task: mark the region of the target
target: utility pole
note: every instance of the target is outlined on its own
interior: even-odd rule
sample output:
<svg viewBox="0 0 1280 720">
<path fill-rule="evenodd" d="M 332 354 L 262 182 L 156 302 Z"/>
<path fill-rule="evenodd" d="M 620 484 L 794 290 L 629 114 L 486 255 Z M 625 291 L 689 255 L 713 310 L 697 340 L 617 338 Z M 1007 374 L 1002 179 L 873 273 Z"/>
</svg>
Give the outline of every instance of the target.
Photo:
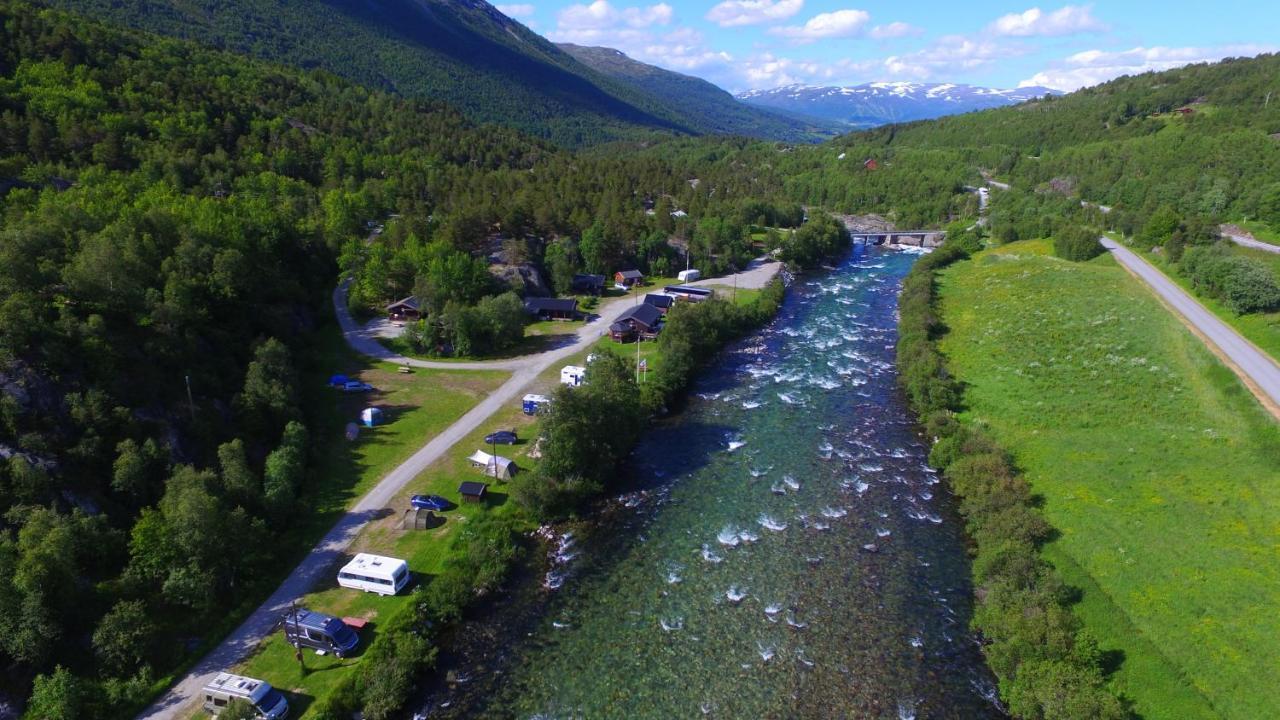
<svg viewBox="0 0 1280 720">
<path fill-rule="evenodd" d="M 190 415 L 194 424 L 195 419 L 195 413 L 193 397 L 191 387 L 190 377 L 188 373 L 185 377 L 186 389 L 188 395 Z"/>
<path fill-rule="evenodd" d="M 290 641 L 295 649 L 295 657 L 299 663 L 301 675 L 305 675 L 307 671 L 304 660 L 304 656 L 299 638 L 300 629 L 298 623 L 298 609 L 295 601 L 291 601 L 291 608 L 290 613 L 293 622 L 294 638 Z M 288 641 L 288 630 L 286 626 L 286 638 Z"/>
<path fill-rule="evenodd" d="M 638 384 L 640 381 L 640 347 L 641 339 L 638 331 L 637 331 L 635 343 L 636 343 L 636 380 Z"/>
</svg>

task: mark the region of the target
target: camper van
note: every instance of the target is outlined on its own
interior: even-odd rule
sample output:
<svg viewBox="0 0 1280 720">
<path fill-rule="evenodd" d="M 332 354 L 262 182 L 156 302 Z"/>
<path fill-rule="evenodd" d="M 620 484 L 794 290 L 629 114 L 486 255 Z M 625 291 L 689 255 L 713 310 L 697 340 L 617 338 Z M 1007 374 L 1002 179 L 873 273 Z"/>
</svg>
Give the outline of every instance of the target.
<svg viewBox="0 0 1280 720">
<path fill-rule="evenodd" d="M 696 269 L 689 269 L 684 271 L 680 271 L 677 276 L 681 283 L 686 283 L 695 281 L 700 279 L 701 275 L 700 271 Z"/>
<path fill-rule="evenodd" d="M 566 385 L 573 387 L 580 386 L 585 382 L 586 368 L 579 366 L 570 365 L 562 368 L 560 376 L 560 383 Z"/>
<path fill-rule="evenodd" d="M 526 394 L 522 400 L 522 409 L 524 414 L 529 415 L 535 415 L 543 408 L 549 404 L 551 400 L 548 396 L 533 394 Z"/>
<path fill-rule="evenodd" d="M 343 587 L 386 595 L 396 595 L 409 581 L 409 570 L 405 560 L 363 553 L 359 553 L 346 565 L 338 573 L 338 584 Z"/>
<path fill-rule="evenodd" d="M 286 613 L 283 623 L 287 640 L 296 647 L 309 647 L 315 649 L 321 655 L 331 653 L 341 658 L 355 649 L 359 643 L 359 638 L 353 629 L 336 617 L 329 615 L 304 609 Z"/>
<path fill-rule="evenodd" d="M 220 672 L 215 679 L 203 688 L 204 701 L 203 706 L 205 710 L 216 716 L 224 712 L 233 700 L 239 699 L 249 703 L 256 709 L 259 718 L 266 720 L 280 720 L 287 717 L 289 708 L 284 696 L 265 681 L 240 676 L 225 672 Z"/>
</svg>

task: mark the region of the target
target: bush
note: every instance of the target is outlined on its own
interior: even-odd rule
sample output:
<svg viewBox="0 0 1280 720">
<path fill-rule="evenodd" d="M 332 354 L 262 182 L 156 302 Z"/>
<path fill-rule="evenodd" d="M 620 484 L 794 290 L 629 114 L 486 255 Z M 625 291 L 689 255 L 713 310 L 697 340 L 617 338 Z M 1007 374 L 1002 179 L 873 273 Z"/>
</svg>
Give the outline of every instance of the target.
<svg viewBox="0 0 1280 720">
<path fill-rule="evenodd" d="M 1192 247 L 1185 252 L 1180 265 L 1181 272 L 1191 281 L 1193 286 L 1211 296 L 1222 300 L 1234 311 L 1241 314 L 1272 311 L 1280 308 L 1280 286 L 1274 273 L 1263 263 L 1248 257 L 1237 255 L 1228 247 L 1220 243 L 1216 245 Z"/>
<path fill-rule="evenodd" d="M 1101 233 L 1092 227 L 1073 225 L 1058 231 L 1054 238 L 1054 254 L 1058 257 L 1068 260 L 1080 262 L 1089 260 L 1101 254 L 1104 250 L 1098 239 Z"/>
</svg>

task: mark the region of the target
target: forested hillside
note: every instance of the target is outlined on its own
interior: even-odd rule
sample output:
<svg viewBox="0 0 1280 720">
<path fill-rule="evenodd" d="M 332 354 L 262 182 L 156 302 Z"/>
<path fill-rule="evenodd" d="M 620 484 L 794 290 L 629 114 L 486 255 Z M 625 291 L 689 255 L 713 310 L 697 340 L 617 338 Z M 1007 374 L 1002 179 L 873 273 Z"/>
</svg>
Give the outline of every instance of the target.
<svg viewBox="0 0 1280 720">
<path fill-rule="evenodd" d="M 48 0 L 54 5 L 92 17 L 213 45 L 299 67 L 324 69 L 369 87 L 387 90 L 409 97 L 445 101 L 475 121 L 505 124 L 568 146 L 675 133 L 697 134 L 724 130 L 704 115 L 686 113 L 681 105 L 595 71 L 482 0 L 328 0 L 320 4 L 304 0 L 237 0 L 208 4 L 166 0 Z M 803 139 L 801 129 L 745 107 L 734 130 L 766 137 Z"/>
<path fill-rule="evenodd" d="M 559 47 L 587 66 L 602 74 L 635 87 L 681 109 L 685 116 L 697 127 L 708 133 L 802 141 L 834 136 L 839 127 L 837 123 L 777 113 L 767 109 L 753 107 L 736 99 L 729 93 L 702 79 L 666 70 L 634 60 L 618 50 L 604 47 L 589 47 L 563 43 Z"/>
</svg>

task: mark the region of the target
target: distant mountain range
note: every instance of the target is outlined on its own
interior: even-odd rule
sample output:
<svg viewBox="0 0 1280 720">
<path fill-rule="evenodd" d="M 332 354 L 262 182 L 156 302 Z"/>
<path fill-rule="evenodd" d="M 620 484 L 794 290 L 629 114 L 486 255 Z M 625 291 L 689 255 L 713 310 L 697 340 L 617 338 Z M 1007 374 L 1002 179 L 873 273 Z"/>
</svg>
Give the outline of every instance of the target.
<svg viewBox="0 0 1280 720">
<path fill-rule="evenodd" d="M 619 50 L 605 47 L 589 47 L 563 43 L 557 46 L 597 72 L 652 95 L 678 109 L 690 123 L 711 133 L 742 135 L 787 140 L 812 140 L 833 135 L 844 129 L 839 123 L 811 116 L 798 116 L 741 102 L 728 92 L 703 79 L 678 73 L 634 60 Z"/>
<path fill-rule="evenodd" d="M 738 94 L 736 98 L 750 105 L 842 123 L 853 128 L 871 127 L 891 123 L 936 118 L 942 116 L 1011 105 L 1058 92 L 1044 87 L 1032 87 L 1004 90 L 950 83 L 874 82 L 850 87 L 791 85 L 768 90 L 754 90 Z"/>
<path fill-rule="evenodd" d="M 319 68 L 371 87 L 393 91 L 407 97 L 441 100 L 463 111 L 471 120 L 507 125 L 570 146 L 665 134 L 737 133 L 763 138 L 798 141 L 813 139 L 810 130 L 822 122 L 797 120 L 738 103 L 706 82 L 639 64 L 600 48 L 575 48 L 572 55 L 482 0 L 141 0 L 46 0 L 49 4 L 84 15 L 305 68 Z"/>
</svg>

